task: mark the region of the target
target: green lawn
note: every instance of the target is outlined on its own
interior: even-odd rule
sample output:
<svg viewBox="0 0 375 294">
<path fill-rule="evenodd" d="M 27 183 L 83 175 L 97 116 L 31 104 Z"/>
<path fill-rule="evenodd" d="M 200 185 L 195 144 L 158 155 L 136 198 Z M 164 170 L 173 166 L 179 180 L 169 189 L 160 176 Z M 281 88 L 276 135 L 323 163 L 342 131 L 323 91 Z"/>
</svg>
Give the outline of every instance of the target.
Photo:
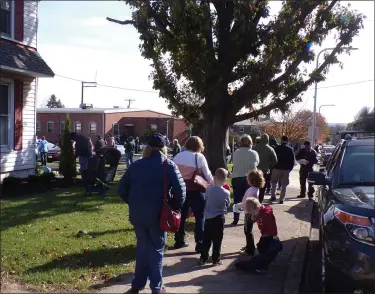
<svg viewBox="0 0 375 294">
<path fill-rule="evenodd" d="M 38 290 L 73 290 L 88 291 L 90 285 L 102 282 L 133 270 L 135 251 L 135 236 L 131 225 L 128 220 L 128 206 L 123 204 L 116 194 L 116 187 L 114 187 L 106 200 L 102 200 L 98 195 L 87 197 L 83 196 L 83 188 L 77 188 L 66 191 L 53 192 L 25 198 L 1 201 L 1 258 L 2 272 L 7 272 L 16 278 L 32 286 Z M 88 234 L 77 238 L 77 232 L 86 230 Z M 173 236 L 169 236 L 168 242 L 170 246 Z"/>
<path fill-rule="evenodd" d="M 134 269 L 135 246 L 136 244 L 135 235 L 128 219 L 128 206 L 121 201 L 117 195 L 117 188 L 114 184 L 105 200 L 96 194 L 86 197 L 81 187 L 1 201 L 0 227 L 1 231 L 1 274 L 8 273 L 17 279 L 40 291 L 70 291 L 74 290 L 85 291 L 93 291 L 90 287 L 95 284 L 100 284 L 107 280 L 119 278 Z M 173 245 L 173 235 L 169 233 L 167 245 Z M 186 227 L 188 231 L 193 231 L 192 219 Z M 81 236 L 76 236 L 80 231 L 88 231 Z"/>
</svg>

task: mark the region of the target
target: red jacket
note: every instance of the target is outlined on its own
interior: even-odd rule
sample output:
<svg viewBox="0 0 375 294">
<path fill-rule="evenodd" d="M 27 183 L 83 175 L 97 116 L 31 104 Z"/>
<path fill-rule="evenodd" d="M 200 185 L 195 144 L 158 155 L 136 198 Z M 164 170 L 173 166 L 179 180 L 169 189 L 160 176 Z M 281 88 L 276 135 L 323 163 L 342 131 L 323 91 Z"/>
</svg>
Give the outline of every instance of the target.
<svg viewBox="0 0 375 294">
<path fill-rule="evenodd" d="M 230 191 L 231 188 L 226 182 L 223 186 L 223 188 L 229 191 Z"/>
<path fill-rule="evenodd" d="M 267 236 L 276 236 L 278 235 L 277 231 L 276 220 L 271 206 L 267 205 L 262 205 L 258 215 L 257 215 L 255 220 L 257 223 L 262 237 Z"/>
</svg>

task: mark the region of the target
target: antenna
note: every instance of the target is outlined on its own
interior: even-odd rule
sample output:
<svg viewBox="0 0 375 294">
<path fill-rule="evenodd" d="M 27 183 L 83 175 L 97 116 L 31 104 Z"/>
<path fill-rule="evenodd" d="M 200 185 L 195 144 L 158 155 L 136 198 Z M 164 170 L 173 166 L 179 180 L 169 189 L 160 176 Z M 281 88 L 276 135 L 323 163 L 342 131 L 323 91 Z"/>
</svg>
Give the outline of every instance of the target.
<svg viewBox="0 0 375 294">
<path fill-rule="evenodd" d="M 131 106 L 132 102 L 136 102 L 135 101 L 134 99 L 125 99 L 123 100 L 128 102 L 128 104 L 127 108 L 129 109 Z"/>
</svg>

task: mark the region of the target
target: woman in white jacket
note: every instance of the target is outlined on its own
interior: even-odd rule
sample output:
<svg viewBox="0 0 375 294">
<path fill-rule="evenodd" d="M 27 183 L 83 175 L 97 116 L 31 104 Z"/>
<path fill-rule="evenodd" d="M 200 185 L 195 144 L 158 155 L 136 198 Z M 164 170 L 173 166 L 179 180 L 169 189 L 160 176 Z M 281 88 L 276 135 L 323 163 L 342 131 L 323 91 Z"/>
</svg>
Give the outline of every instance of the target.
<svg viewBox="0 0 375 294">
<path fill-rule="evenodd" d="M 175 243 L 174 248 L 177 249 L 188 246 L 185 240 L 185 222 L 188 216 L 189 208 L 191 208 L 195 217 L 195 234 L 196 250 L 199 254 L 200 252 L 203 240 L 204 220 L 205 198 L 205 194 L 196 189 L 196 187 L 189 185 L 196 174 L 197 175 L 202 177 L 209 183 L 213 183 L 213 178 L 208 166 L 206 158 L 202 153 L 204 150 L 204 145 L 202 139 L 196 136 L 192 136 L 187 141 L 185 145 L 187 151 L 180 152 L 174 157 L 174 161 L 178 167 L 183 178 L 186 184 L 186 199 L 181 212 L 181 223 L 179 231 L 175 235 Z"/>
</svg>

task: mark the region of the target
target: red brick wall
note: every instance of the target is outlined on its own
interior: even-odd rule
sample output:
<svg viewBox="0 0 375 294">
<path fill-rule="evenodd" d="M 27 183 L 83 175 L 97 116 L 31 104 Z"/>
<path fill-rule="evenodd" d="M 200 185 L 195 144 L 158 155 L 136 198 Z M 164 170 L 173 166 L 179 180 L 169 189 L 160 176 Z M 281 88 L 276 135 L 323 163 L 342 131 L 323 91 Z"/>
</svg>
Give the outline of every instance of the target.
<svg viewBox="0 0 375 294">
<path fill-rule="evenodd" d="M 60 121 L 65 121 L 66 117 L 66 114 L 60 113 L 37 113 L 37 122 L 40 122 L 40 132 L 35 133 L 38 137 L 45 136 L 47 141 L 54 143 L 59 142 L 61 137 L 60 132 Z M 85 135 L 90 137 L 95 142 L 98 134 L 103 134 L 103 114 L 88 113 L 84 114 L 72 113 L 71 112 L 70 117 L 72 125 L 72 131 L 74 131 L 74 122 L 80 121 L 82 130 L 81 133 Z M 97 130 L 96 134 L 89 135 L 89 126 L 90 122 L 97 122 Z M 54 128 L 53 133 L 47 133 L 47 121 L 54 121 Z"/>
<path fill-rule="evenodd" d="M 188 132 L 187 132 L 189 127 L 185 121 L 186 120 L 180 119 L 174 119 L 173 122 L 173 130 L 172 135 L 173 133 L 173 138 L 171 139 L 178 139 L 180 145 L 184 145 L 189 136 L 188 137 Z"/>
</svg>

